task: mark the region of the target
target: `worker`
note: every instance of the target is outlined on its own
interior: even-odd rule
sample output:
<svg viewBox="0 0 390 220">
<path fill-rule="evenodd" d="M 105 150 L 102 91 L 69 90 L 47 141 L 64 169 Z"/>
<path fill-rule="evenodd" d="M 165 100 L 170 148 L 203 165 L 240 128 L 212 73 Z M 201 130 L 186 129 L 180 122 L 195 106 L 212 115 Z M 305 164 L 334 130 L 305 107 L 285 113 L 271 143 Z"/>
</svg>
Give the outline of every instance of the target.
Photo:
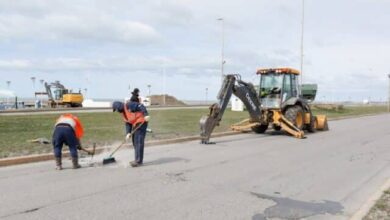
<svg viewBox="0 0 390 220">
<path fill-rule="evenodd" d="M 125 104 L 122 102 L 117 101 L 113 103 L 112 108 L 113 108 L 113 112 L 117 112 L 122 114 L 126 129 L 126 141 L 130 140 L 131 137 L 132 139 L 135 152 L 135 160 L 129 163 L 133 167 L 137 167 L 143 164 L 144 146 L 144 142 L 146 134 L 148 123 L 150 116 L 149 116 L 146 108 L 141 104 L 133 97 L 133 99 Z M 132 129 L 136 129 L 133 135 L 131 136 Z"/>
<path fill-rule="evenodd" d="M 68 145 L 70 153 L 72 159 L 73 169 L 77 169 L 81 167 L 78 162 L 78 154 L 77 150 L 81 148 L 81 143 L 80 141 L 83 135 L 83 128 L 81 123 L 79 119 L 75 116 L 71 114 L 65 114 L 60 116 L 56 122 L 54 130 L 53 135 L 52 141 L 57 170 L 62 170 L 62 150 L 63 144 Z"/>
</svg>

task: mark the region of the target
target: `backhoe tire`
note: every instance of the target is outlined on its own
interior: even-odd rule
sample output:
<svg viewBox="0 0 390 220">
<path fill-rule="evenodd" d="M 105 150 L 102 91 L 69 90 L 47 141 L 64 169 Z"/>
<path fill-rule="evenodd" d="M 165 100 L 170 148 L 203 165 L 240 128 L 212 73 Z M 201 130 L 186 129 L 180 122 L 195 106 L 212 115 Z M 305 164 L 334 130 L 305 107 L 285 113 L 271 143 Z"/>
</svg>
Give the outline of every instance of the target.
<svg viewBox="0 0 390 220">
<path fill-rule="evenodd" d="M 304 113 L 302 107 L 298 105 L 296 105 L 288 108 L 285 112 L 284 116 L 298 128 L 301 130 L 303 129 L 304 125 Z"/>
<path fill-rule="evenodd" d="M 276 131 L 280 131 L 281 130 L 281 126 L 275 125 L 276 124 L 272 125 L 273 129 Z"/>
<path fill-rule="evenodd" d="M 256 133 L 264 133 L 268 128 L 268 124 L 265 125 L 261 124 L 262 125 L 255 126 L 251 128 L 253 132 L 254 131 Z"/>
<path fill-rule="evenodd" d="M 307 130 L 311 133 L 317 132 L 316 131 L 316 126 L 317 122 L 316 121 L 316 116 L 315 118 L 312 114 L 311 117 L 310 122 L 307 126 Z"/>
</svg>

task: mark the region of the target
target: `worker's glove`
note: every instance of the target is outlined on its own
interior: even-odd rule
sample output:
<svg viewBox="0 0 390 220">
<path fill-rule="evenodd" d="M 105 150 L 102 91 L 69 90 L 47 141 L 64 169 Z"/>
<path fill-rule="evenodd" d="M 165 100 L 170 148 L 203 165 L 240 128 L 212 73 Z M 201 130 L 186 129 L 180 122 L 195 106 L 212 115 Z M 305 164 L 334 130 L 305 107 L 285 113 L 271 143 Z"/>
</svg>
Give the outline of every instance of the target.
<svg viewBox="0 0 390 220">
<path fill-rule="evenodd" d="M 146 122 L 149 122 L 150 118 L 150 116 L 145 116 L 144 118 Z"/>
<path fill-rule="evenodd" d="M 126 141 L 129 141 L 131 137 L 131 133 L 128 133 L 125 138 Z"/>
</svg>

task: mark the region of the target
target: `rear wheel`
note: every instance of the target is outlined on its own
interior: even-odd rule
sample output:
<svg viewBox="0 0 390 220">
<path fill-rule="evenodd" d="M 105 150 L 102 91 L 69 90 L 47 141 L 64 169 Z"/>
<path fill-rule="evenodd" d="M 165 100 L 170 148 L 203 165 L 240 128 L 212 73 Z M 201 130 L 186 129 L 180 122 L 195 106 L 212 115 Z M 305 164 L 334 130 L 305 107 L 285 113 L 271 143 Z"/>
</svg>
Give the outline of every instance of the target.
<svg viewBox="0 0 390 220">
<path fill-rule="evenodd" d="M 312 133 L 316 132 L 316 126 L 317 124 L 316 117 L 315 117 L 312 115 L 311 114 L 310 122 L 307 126 L 307 130 Z"/>
<path fill-rule="evenodd" d="M 267 130 L 268 126 L 268 124 L 265 125 L 261 124 L 262 125 L 255 126 L 251 128 L 253 132 L 254 131 L 256 133 L 263 133 Z"/>
<path fill-rule="evenodd" d="M 301 130 L 303 129 L 304 125 L 304 113 L 302 107 L 298 105 L 294 105 L 296 106 L 292 106 L 287 109 L 284 116 L 298 128 Z"/>
</svg>

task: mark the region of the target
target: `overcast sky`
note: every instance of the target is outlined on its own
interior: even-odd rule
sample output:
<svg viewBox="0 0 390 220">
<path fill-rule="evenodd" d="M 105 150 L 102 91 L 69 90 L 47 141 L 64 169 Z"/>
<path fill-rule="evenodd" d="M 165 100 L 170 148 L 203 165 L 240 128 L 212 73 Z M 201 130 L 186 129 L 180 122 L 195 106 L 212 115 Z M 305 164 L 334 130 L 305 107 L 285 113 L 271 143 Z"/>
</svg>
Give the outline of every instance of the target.
<svg viewBox="0 0 390 220">
<path fill-rule="evenodd" d="M 80 1 L 58 0 L 0 0 L 0 88 L 6 88 L 6 81 L 11 81 L 10 89 L 23 98 L 33 96 L 32 76 L 37 77 L 36 90 L 43 89 L 38 80 L 42 79 L 49 81 L 59 80 L 69 88 L 88 88 L 87 96 L 93 98 L 122 98 L 127 96 L 129 87 L 139 87 L 144 95 L 150 83 L 152 94 L 163 93 L 165 84 L 165 92 L 181 99 L 192 100 L 204 100 L 205 89 L 209 87 L 209 99 L 214 98 L 219 90 L 222 27 L 217 18 L 223 17 L 225 21 L 225 73 L 239 73 L 246 80 L 257 84 L 259 79 L 255 74 L 257 68 L 284 66 L 300 69 L 300 49 L 302 0 L 242 0 L 238 1 L 220 0 L 138 0 L 124 1 L 86 0 Z M 305 0 L 305 21 L 303 82 L 319 84 L 318 100 L 360 100 L 365 99 L 386 100 L 388 84 L 387 76 L 390 72 L 390 0 Z"/>
</svg>

